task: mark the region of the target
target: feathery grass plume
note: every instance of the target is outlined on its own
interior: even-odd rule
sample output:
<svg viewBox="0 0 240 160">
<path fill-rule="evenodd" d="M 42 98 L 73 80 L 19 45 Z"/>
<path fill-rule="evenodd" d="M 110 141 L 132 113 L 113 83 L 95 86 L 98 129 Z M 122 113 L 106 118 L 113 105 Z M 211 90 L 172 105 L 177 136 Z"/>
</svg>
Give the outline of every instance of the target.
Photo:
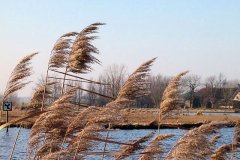
<svg viewBox="0 0 240 160">
<path fill-rule="evenodd" d="M 217 133 L 218 130 L 222 128 L 227 126 L 229 123 L 227 122 L 213 122 L 215 121 L 212 122 L 207 124 L 201 125 L 201 126 L 197 128 L 197 132 L 200 133 L 205 134 L 205 135 Z"/>
<path fill-rule="evenodd" d="M 40 111 L 40 110 L 42 106 L 43 95 L 45 91 L 45 98 L 50 98 L 52 97 L 52 93 L 53 93 L 51 89 L 51 85 L 58 83 L 56 82 L 48 82 L 47 84 L 43 84 L 39 86 L 38 87 L 33 94 L 28 107 L 28 112 L 33 112 Z"/>
<path fill-rule="evenodd" d="M 160 105 L 160 115 L 162 119 L 163 117 L 161 116 L 163 116 L 174 109 L 175 109 L 175 106 L 178 102 L 179 98 L 178 96 L 180 81 L 182 77 L 183 76 L 189 72 L 187 71 L 186 71 L 179 74 L 172 79 L 170 81 L 168 85 L 164 91 L 161 104 Z"/>
<path fill-rule="evenodd" d="M 32 74 L 31 70 L 32 68 L 30 66 L 31 62 L 30 62 L 35 55 L 39 53 L 33 53 L 23 58 L 17 65 L 12 72 L 8 81 L 6 88 L 4 92 L 3 99 L 3 101 L 7 100 L 7 98 L 15 92 L 21 89 L 26 86 L 29 82 L 24 82 L 25 78 L 30 76 Z"/>
<path fill-rule="evenodd" d="M 162 102 L 160 104 L 158 120 L 158 130 L 159 132 L 161 120 L 166 116 L 166 114 L 175 109 L 177 104 L 178 104 L 179 98 L 179 89 L 180 81 L 182 77 L 183 76 L 189 72 L 187 71 L 186 71 L 179 74 L 170 80 L 168 85 L 164 91 L 163 94 L 162 98 Z"/>
<path fill-rule="evenodd" d="M 63 95 L 51 105 L 48 109 L 48 111 L 39 116 L 39 117 L 35 122 L 31 130 L 29 145 L 30 154 L 36 154 L 34 155 L 29 155 L 32 157 L 38 156 L 41 157 L 45 156 L 51 152 L 59 150 L 63 138 L 66 132 L 67 128 L 68 125 L 71 118 L 74 114 L 74 108 L 70 101 L 77 89 L 78 88 L 72 88 Z M 43 150 L 47 150 L 50 152 L 40 152 Z"/>
<path fill-rule="evenodd" d="M 216 135 L 210 139 L 209 142 L 213 145 L 215 145 L 221 137 L 221 135 Z"/>
<path fill-rule="evenodd" d="M 130 102 L 134 101 L 137 98 L 149 94 L 149 82 L 147 82 L 147 78 L 149 75 L 150 67 L 156 58 L 154 58 L 142 64 L 129 78 L 125 83 L 121 90 L 120 91 L 116 100 L 108 104 L 98 112 L 95 111 L 93 118 L 89 119 L 88 122 L 90 124 L 96 124 L 101 125 L 118 121 L 124 121 L 124 120 L 120 112 L 120 108 L 119 107 L 115 107 L 116 105 L 121 106 L 128 106 Z M 74 124 L 80 124 L 78 123 L 82 118 L 82 116 L 78 116 L 79 118 L 75 120 Z M 71 129 L 68 130 L 74 130 L 73 128 L 77 126 L 78 125 L 71 125 Z M 119 156 L 120 157 L 124 155 Z"/>
<path fill-rule="evenodd" d="M 240 144 L 240 121 L 238 121 L 235 126 L 234 129 L 234 137 L 233 135 L 234 141 L 233 139 L 235 145 L 236 144 Z"/>
<path fill-rule="evenodd" d="M 73 37 L 77 35 L 79 33 L 75 32 L 70 32 L 63 35 L 58 39 L 54 45 L 52 50 L 51 52 L 50 59 L 49 59 L 47 71 L 45 79 L 45 84 L 49 83 L 48 82 L 48 80 L 49 70 L 58 68 L 62 68 L 65 67 L 67 71 L 67 69 L 68 59 L 72 45 L 73 40 L 70 38 L 68 37 Z M 41 110 L 43 110 L 45 103 L 44 105 L 45 99 L 45 92 L 47 85 L 45 85 L 44 90 L 42 96 L 42 105 Z"/>
<path fill-rule="evenodd" d="M 234 144 L 223 144 L 223 145 L 216 149 L 214 153 L 211 157 L 211 160 L 225 160 L 229 159 L 226 154 L 232 151 L 232 145 Z"/>
<path fill-rule="evenodd" d="M 105 126 L 106 123 L 122 120 L 117 118 L 116 117 L 117 113 L 113 112 L 113 110 L 108 110 L 110 109 L 103 107 L 105 108 L 88 107 L 82 111 L 71 120 L 72 123 L 69 124 L 64 142 L 68 144 L 67 151 L 71 153 L 74 152 L 76 156 L 81 152 L 90 149 L 95 145 L 100 142 L 113 143 L 119 144 L 121 143 L 110 140 L 105 140 L 99 132 L 104 132 L 106 131 Z"/>
<path fill-rule="evenodd" d="M 71 122 L 68 127 L 65 137 L 62 144 L 68 144 L 68 148 L 63 148 L 63 146 L 61 151 L 67 150 L 68 153 L 72 153 L 74 152 L 75 157 L 79 155 L 79 152 L 85 151 L 91 149 L 92 147 L 100 142 L 110 143 L 123 144 L 123 143 L 118 142 L 110 140 L 105 140 L 99 132 L 103 132 L 108 131 L 105 129 L 105 125 L 111 122 L 122 121 L 121 117 L 119 114 L 119 112 L 115 112 L 114 108 L 110 110 L 110 109 L 106 107 L 102 108 L 99 108 L 91 106 L 83 110 L 82 111 L 72 118 Z"/>
<path fill-rule="evenodd" d="M 68 62 L 67 60 L 71 50 L 71 48 L 73 41 L 70 37 L 74 37 L 79 33 L 75 32 L 70 32 L 63 35 L 58 39 L 54 45 L 52 50 L 51 53 L 48 65 L 48 68 L 61 68 L 66 67 L 66 66 Z"/>
<path fill-rule="evenodd" d="M 80 131 L 89 124 L 97 124 L 104 125 L 111 122 L 122 122 L 125 120 L 120 116 L 119 112 L 116 112 L 116 110 L 105 107 L 101 108 L 91 106 L 81 111 L 75 116 L 72 119 L 70 124 L 69 125 L 66 133 L 68 134 L 72 134 L 73 135 Z"/>
<path fill-rule="evenodd" d="M 97 124 L 92 124 L 88 125 L 83 129 L 79 132 L 77 134 L 74 138 L 71 139 L 68 145 L 67 150 L 68 152 L 75 153 L 76 156 L 78 152 L 85 151 L 89 149 L 94 146 L 95 143 L 92 141 L 89 140 L 92 139 L 99 139 L 101 136 L 99 132 L 105 131 L 105 129 L 104 127 Z"/>
<path fill-rule="evenodd" d="M 201 126 L 198 128 L 193 129 L 188 132 L 179 140 L 177 142 L 169 152 L 165 158 L 165 160 L 173 160 L 171 159 L 178 160 L 187 159 L 191 160 L 200 159 L 207 159 L 213 152 L 213 148 L 211 143 L 208 139 L 207 135 L 217 132 L 215 131 L 225 126 L 227 124 L 223 123 L 210 123 Z"/>
<path fill-rule="evenodd" d="M 151 133 L 139 139 L 135 140 L 131 140 L 127 143 L 133 144 L 131 145 L 123 145 L 121 148 L 120 154 L 116 157 L 116 160 L 119 160 L 125 158 L 129 156 L 134 152 L 142 148 L 142 146 L 140 144 L 145 142 L 149 140 L 154 134 L 154 132 L 151 132 Z"/>
<path fill-rule="evenodd" d="M 118 105 L 127 106 L 136 99 L 144 96 L 150 94 L 150 82 L 148 81 L 149 73 L 151 69 L 150 68 L 155 60 L 157 58 L 154 58 L 146 62 L 141 65 L 130 75 L 128 79 L 124 84 L 120 90 L 115 101 L 113 101 L 107 104 L 106 106 L 113 106 Z"/>
<path fill-rule="evenodd" d="M 65 151 L 62 151 L 58 152 L 53 152 L 48 154 L 41 158 L 41 160 L 58 160 L 56 159 L 60 158 L 60 160 L 73 160 L 74 156 L 73 153 L 72 153 Z M 86 155 L 77 155 L 76 158 L 77 160 L 81 160 L 85 158 L 83 157 Z"/>
<path fill-rule="evenodd" d="M 98 54 L 99 52 L 96 47 L 94 47 L 91 43 L 91 41 L 96 39 L 98 37 L 94 36 L 92 36 L 89 34 L 97 33 L 97 31 L 101 25 L 105 25 L 105 23 L 93 23 L 85 28 L 77 35 L 76 39 L 73 44 L 70 54 L 69 59 L 69 67 L 70 71 L 77 73 L 85 73 L 91 71 L 92 69 L 90 65 L 90 64 L 94 63 L 98 63 L 99 65 L 100 61 L 97 58 L 92 55 L 92 53 L 94 53 Z"/>
<path fill-rule="evenodd" d="M 141 160 L 148 160 L 157 159 L 161 159 L 161 155 L 163 154 L 162 144 L 163 145 L 162 141 L 166 139 L 170 138 L 174 136 L 173 134 L 158 134 L 149 144 L 143 152 L 142 156 L 138 159 Z"/>
<path fill-rule="evenodd" d="M 70 134 L 74 134 L 80 131 L 85 127 L 89 120 L 90 119 L 92 118 L 97 114 L 95 113 L 100 111 L 100 108 L 95 107 L 91 106 L 89 107 L 84 109 L 80 111 L 77 115 L 72 118 L 71 122 L 68 126 L 67 133 L 66 131 L 67 135 Z"/>
</svg>

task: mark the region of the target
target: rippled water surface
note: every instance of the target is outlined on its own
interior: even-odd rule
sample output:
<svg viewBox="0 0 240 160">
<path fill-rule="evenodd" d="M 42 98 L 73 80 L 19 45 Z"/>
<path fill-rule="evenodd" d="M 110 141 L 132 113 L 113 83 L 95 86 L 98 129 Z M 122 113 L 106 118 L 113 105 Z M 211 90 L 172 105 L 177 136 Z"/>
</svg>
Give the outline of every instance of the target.
<svg viewBox="0 0 240 160">
<path fill-rule="evenodd" d="M 8 134 L 4 129 L 0 131 L 0 160 L 3 160 L 8 159 L 13 144 L 18 130 L 18 128 L 10 128 Z M 129 140 L 141 138 L 141 137 L 145 136 L 151 132 L 157 130 L 146 130 L 140 129 L 142 130 L 118 130 L 110 131 L 108 136 L 117 141 L 126 142 Z M 20 133 L 20 134 L 14 154 L 13 159 L 18 160 L 26 159 L 27 142 L 29 137 L 30 130 L 28 129 L 22 129 Z M 165 146 L 165 154 L 170 150 L 177 140 L 187 132 L 187 130 L 177 129 L 163 129 L 159 132 L 164 133 L 170 133 L 175 135 L 175 136 L 165 141 L 164 140 Z M 223 128 L 216 134 L 220 134 L 222 137 L 216 145 L 215 147 L 217 147 L 225 143 L 232 143 L 233 128 Z M 116 144 L 107 144 L 107 151 L 118 151 L 120 146 Z M 143 150 L 140 150 L 136 152 L 129 158 L 125 158 L 128 159 L 138 159 L 139 157 L 139 153 Z M 95 145 L 94 151 L 103 151 L 103 148 L 104 144 L 102 143 L 96 146 Z M 97 159 L 101 159 L 101 156 L 88 156 L 87 159 L 95 160 Z M 113 159 L 113 157 L 109 156 L 105 156 L 105 159 Z M 240 157 L 239 153 L 236 153 L 237 159 L 240 159 Z M 147 142 L 143 144 L 143 148 L 145 145 L 149 143 Z M 107 133 L 103 133 L 104 136 Z"/>
</svg>

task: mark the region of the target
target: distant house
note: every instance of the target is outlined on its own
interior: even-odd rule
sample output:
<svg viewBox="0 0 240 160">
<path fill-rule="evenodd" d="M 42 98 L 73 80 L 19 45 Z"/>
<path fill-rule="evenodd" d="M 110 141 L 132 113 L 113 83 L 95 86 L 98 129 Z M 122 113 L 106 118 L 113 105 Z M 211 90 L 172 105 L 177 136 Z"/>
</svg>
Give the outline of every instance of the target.
<svg viewBox="0 0 240 160">
<path fill-rule="evenodd" d="M 235 87 L 237 88 L 203 88 L 199 90 L 199 91 L 195 93 L 195 97 L 198 99 L 201 106 L 205 106 L 207 108 L 240 108 L 240 87 Z"/>
</svg>

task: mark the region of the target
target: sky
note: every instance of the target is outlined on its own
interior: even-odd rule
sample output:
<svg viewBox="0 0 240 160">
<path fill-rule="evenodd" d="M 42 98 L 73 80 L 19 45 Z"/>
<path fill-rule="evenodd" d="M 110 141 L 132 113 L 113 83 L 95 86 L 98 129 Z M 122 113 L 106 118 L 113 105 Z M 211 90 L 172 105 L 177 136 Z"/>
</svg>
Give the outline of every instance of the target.
<svg viewBox="0 0 240 160">
<path fill-rule="evenodd" d="M 209 76 L 222 73 L 229 79 L 240 79 L 240 71 L 239 67 L 240 53 L 240 0 L 219 0 L 215 1 L 205 0 L 117 0 L 110 1 L 104 0 L 43 0 L 39 1 L 35 0 L 26 0 L 22 1 L 16 0 L 0 1 L 0 7 L 0 87 L 0 93 L 3 93 L 10 74 L 13 69 L 20 59 L 29 54 L 35 52 L 40 52 L 33 60 L 33 76 L 28 79 L 34 82 L 20 92 L 20 96 L 30 96 L 34 85 L 41 75 L 45 74 L 47 69 L 47 65 L 51 50 L 55 42 L 62 34 L 73 31 L 80 31 L 89 24 L 96 22 L 105 22 L 107 25 L 100 27 L 98 38 L 93 44 L 99 49 L 100 53 L 97 57 L 103 64 L 93 66 L 94 71 L 87 75 L 81 75 L 84 77 L 91 77 L 95 78 L 108 66 L 113 64 L 126 65 L 129 73 L 135 70 L 141 63 L 154 57 L 158 57 L 152 68 L 153 74 L 160 74 L 168 76 L 174 75 L 182 71 L 189 70 L 191 74 L 195 74 L 200 75 L 203 79 Z"/>
</svg>

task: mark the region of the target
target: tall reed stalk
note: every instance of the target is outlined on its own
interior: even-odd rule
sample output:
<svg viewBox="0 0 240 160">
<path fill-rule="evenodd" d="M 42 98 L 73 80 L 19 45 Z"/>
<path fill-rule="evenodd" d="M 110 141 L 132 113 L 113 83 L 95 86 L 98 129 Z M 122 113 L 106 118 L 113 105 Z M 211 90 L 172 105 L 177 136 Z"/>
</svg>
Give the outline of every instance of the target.
<svg viewBox="0 0 240 160">
<path fill-rule="evenodd" d="M 45 80 L 45 84 L 49 83 L 48 82 L 49 71 L 52 69 L 57 69 L 66 67 L 67 61 L 67 57 L 69 54 L 69 49 L 71 45 L 72 41 L 71 39 L 67 39 L 67 38 L 76 36 L 79 33 L 75 32 L 70 32 L 63 35 L 58 39 L 54 45 L 54 46 L 51 52 L 50 58 L 48 64 Z M 45 85 L 44 90 L 42 97 L 42 104 L 41 111 L 42 111 L 44 107 L 45 97 L 45 92 L 47 85 Z"/>
<path fill-rule="evenodd" d="M 187 71 L 186 71 L 179 74 L 170 80 L 169 84 L 168 85 L 164 91 L 163 94 L 162 98 L 162 102 L 160 104 L 158 118 L 158 132 L 160 132 L 160 127 L 162 119 L 171 111 L 175 109 L 176 109 L 177 106 L 179 102 L 179 91 L 180 81 L 182 77 L 183 76 L 189 72 Z"/>
<path fill-rule="evenodd" d="M 12 72 L 7 83 L 6 88 L 4 92 L 2 101 L 4 102 L 4 101 L 8 100 L 9 97 L 13 94 L 19 90 L 23 88 L 28 84 L 30 83 L 30 81 L 26 81 L 26 78 L 30 76 L 31 76 L 32 72 L 32 67 L 30 66 L 32 58 L 39 53 L 34 53 L 24 57 L 15 67 Z M 2 117 L 2 107 L 1 109 L 1 119 Z"/>
</svg>

